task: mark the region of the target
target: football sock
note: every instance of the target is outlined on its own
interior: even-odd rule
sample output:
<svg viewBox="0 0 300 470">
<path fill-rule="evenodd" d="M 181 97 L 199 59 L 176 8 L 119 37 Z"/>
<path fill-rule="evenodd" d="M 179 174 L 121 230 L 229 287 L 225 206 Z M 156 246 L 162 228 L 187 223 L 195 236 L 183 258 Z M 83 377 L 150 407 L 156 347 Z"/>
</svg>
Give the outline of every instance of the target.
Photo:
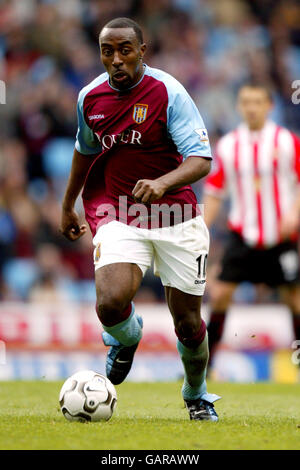
<svg viewBox="0 0 300 470">
<path fill-rule="evenodd" d="M 207 328 L 208 336 L 208 344 L 210 356 L 209 361 L 209 365 L 211 364 L 214 353 L 217 345 L 220 341 L 223 333 L 226 315 L 226 311 L 215 311 L 211 313 L 209 324 Z"/>
<path fill-rule="evenodd" d="M 293 326 L 294 337 L 296 340 L 300 340 L 300 314 L 295 312 L 292 312 L 292 316 Z"/>
<path fill-rule="evenodd" d="M 134 304 L 135 303 L 131 302 L 131 312 L 128 318 L 121 322 L 113 326 L 106 326 L 102 324 L 104 330 L 111 336 L 120 343 L 125 346 L 131 346 L 139 342 L 142 336 L 142 329 L 141 322 L 138 318 L 135 312 Z"/>
<path fill-rule="evenodd" d="M 207 393 L 206 380 L 206 368 L 209 356 L 208 345 L 208 335 L 207 335 L 205 322 L 202 320 L 200 331 L 195 337 L 188 339 L 177 338 L 177 348 L 183 364 L 185 373 L 184 376 L 184 382 L 182 388 L 182 393 L 184 400 L 194 400 L 202 397 Z"/>
</svg>

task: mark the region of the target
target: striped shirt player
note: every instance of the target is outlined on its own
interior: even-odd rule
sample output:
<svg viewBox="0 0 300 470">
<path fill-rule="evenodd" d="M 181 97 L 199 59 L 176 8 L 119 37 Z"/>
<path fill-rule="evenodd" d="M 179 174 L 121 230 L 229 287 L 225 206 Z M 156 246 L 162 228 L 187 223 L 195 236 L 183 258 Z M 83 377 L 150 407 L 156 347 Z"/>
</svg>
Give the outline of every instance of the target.
<svg viewBox="0 0 300 470">
<path fill-rule="evenodd" d="M 136 313 L 132 300 L 140 285 L 142 278 L 154 258 L 154 269 L 165 287 L 166 296 L 178 339 L 177 346 L 185 371 L 182 394 L 191 419 L 218 421 L 213 402 L 221 397 L 207 393 L 205 377 L 208 357 L 208 342 L 205 322 L 201 318 L 200 308 L 206 280 L 205 271 L 209 242 L 208 230 L 198 209 L 196 197 L 190 184 L 207 175 L 210 169 L 211 151 L 204 123 L 194 103 L 182 85 L 169 74 L 145 65 L 142 60 L 146 49 L 139 26 L 130 19 L 118 18 L 108 23 L 100 33 L 101 60 L 107 70 L 80 92 L 78 102 L 78 129 L 71 173 L 63 204 L 62 231 L 70 239 L 74 240 L 85 233 L 86 226 L 80 226 L 74 212 L 74 203 L 81 189 L 86 217 L 93 235 L 96 290 L 97 296 L 97 313 L 104 330 L 103 339 L 105 345 L 110 346 L 106 362 L 106 376 L 116 385 L 123 382 L 130 370 L 135 352 L 142 336 L 143 319 Z"/>
<path fill-rule="evenodd" d="M 221 198 L 228 197 L 231 203 L 228 221 L 231 230 L 240 235 L 247 245 L 258 248 L 269 248 L 280 243 L 282 239 L 280 232 L 280 224 L 282 217 L 290 209 L 299 187 L 300 177 L 300 139 L 288 130 L 268 120 L 260 132 L 251 132 L 246 124 L 242 124 L 235 130 L 222 137 L 216 146 L 215 157 L 218 168 L 205 180 L 205 192 Z M 290 238 L 294 238 L 297 234 L 292 234 Z"/>
<path fill-rule="evenodd" d="M 239 90 L 238 101 L 239 108 L 244 120 L 236 129 L 222 137 L 216 145 L 215 168 L 205 181 L 204 192 L 205 215 L 208 226 L 212 225 L 225 198 L 229 199 L 230 207 L 228 216 L 229 240 L 225 248 L 218 279 L 211 294 L 210 348 L 212 353 L 220 339 L 224 324 L 224 315 L 230 303 L 235 289 L 240 282 L 247 281 L 254 284 L 263 283 L 278 289 L 281 296 L 293 314 L 295 336 L 300 335 L 300 314 L 299 263 L 297 244 L 300 208 L 300 139 L 287 129 L 278 125 L 267 117 L 273 103 L 267 89 L 260 86 L 246 85 Z"/>
</svg>

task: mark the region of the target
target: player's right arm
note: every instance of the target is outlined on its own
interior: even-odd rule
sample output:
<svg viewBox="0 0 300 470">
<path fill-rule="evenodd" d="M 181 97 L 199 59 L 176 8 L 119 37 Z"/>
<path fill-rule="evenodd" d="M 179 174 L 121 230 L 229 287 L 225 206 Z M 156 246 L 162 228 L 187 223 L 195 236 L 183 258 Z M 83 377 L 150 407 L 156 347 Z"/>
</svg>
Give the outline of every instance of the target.
<svg viewBox="0 0 300 470">
<path fill-rule="evenodd" d="M 218 197 L 209 194 L 205 194 L 203 199 L 204 211 L 204 220 L 208 228 L 212 226 L 216 219 L 218 215 L 223 204 L 223 200 Z"/>
<path fill-rule="evenodd" d="M 78 196 L 82 188 L 89 168 L 91 164 L 91 160 L 81 153 L 75 148 L 74 151 L 72 165 L 62 205 L 61 225 L 60 230 L 65 237 L 72 241 L 74 241 L 82 236 L 86 232 L 87 228 L 85 224 L 80 225 L 78 215 L 74 208 Z"/>
<path fill-rule="evenodd" d="M 222 162 L 220 156 L 216 152 L 216 167 L 208 177 L 206 178 L 204 186 L 204 195 L 203 199 L 204 211 L 204 219 L 207 226 L 209 228 L 213 225 L 218 215 L 223 204 L 224 197 L 226 190 L 226 185 L 225 174 Z"/>
<path fill-rule="evenodd" d="M 76 200 L 83 186 L 89 169 L 94 157 L 102 151 L 102 147 L 92 131 L 86 123 L 83 108 L 83 103 L 88 89 L 86 86 L 79 94 L 77 106 L 77 112 L 78 128 L 71 170 L 62 204 L 62 213 L 60 230 L 67 239 L 74 241 L 81 237 L 86 232 L 87 228 L 85 224 L 80 225 L 78 215 L 74 209 Z"/>
</svg>

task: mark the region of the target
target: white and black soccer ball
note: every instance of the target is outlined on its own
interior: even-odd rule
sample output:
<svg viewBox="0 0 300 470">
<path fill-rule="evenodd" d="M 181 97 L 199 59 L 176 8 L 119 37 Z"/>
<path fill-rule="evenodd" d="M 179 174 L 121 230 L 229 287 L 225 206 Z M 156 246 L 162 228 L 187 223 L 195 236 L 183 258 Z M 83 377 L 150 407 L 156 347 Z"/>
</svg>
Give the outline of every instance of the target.
<svg viewBox="0 0 300 470">
<path fill-rule="evenodd" d="M 59 401 L 62 412 L 66 419 L 73 421 L 78 421 L 83 422 L 90 421 L 94 422 L 99 421 L 106 421 L 110 419 L 112 415 L 117 402 L 117 394 L 114 386 L 107 377 L 91 370 L 83 370 L 74 374 L 66 380 L 61 389 L 59 396 Z"/>
</svg>

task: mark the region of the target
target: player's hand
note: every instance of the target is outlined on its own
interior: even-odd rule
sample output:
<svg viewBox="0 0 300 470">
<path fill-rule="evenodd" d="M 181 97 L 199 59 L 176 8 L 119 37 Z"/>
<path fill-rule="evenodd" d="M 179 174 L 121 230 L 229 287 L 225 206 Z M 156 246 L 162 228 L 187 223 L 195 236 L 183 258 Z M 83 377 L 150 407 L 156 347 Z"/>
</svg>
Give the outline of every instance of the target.
<svg viewBox="0 0 300 470">
<path fill-rule="evenodd" d="M 161 182 L 154 180 L 143 179 L 138 181 L 132 191 L 133 199 L 134 197 L 135 202 L 139 203 L 150 204 L 154 201 L 160 199 L 164 194 L 166 190 L 165 186 Z"/>
<path fill-rule="evenodd" d="M 85 234 L 87 230 L 87 226 L 85 224 L 79 225 L 79 219 L 77 213 L 73 210 L 63 210 L 62 214 L 60 231 L 68 240 L 73 241 L 78 239 Z"/>
<path fill-rule="evenodd" d="M 283 240 L 287 239 L 293 234 L 299 230 L 299 217 L 298 212 L 299 211 L 293 210 L 289 212 L 282 218 L 280 225 L 280 235 Z"/>
</svg>

